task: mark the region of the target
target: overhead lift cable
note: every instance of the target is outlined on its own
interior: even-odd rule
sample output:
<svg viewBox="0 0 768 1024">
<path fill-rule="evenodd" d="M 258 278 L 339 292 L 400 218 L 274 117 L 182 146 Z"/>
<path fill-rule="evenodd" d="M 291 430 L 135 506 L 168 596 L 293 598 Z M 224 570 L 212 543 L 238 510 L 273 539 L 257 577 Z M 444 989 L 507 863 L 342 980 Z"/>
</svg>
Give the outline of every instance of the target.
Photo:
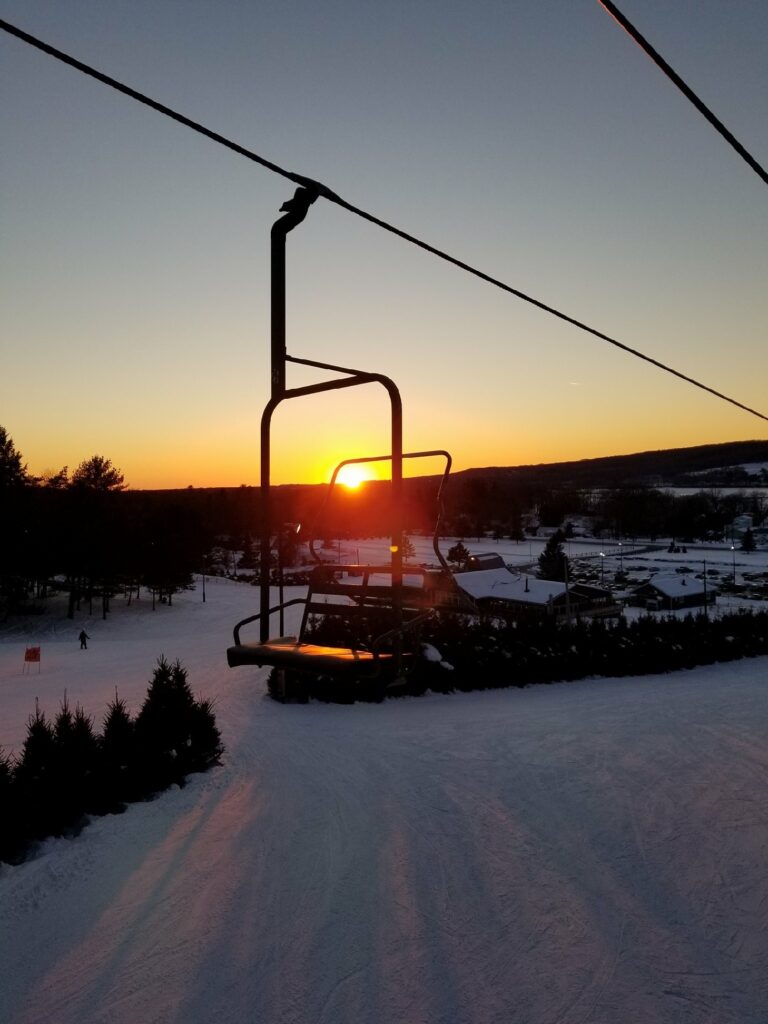
<svg viewBox="0 0 768 1024">
<path fill-rule="evenodd" d="M 768 423 L 768 416 L 681 372 L 621 342 L 614 338 L 435 247 L 346 201 L 322 183 L 286 169 L 159 102 L 147 96 L 35 37 L 0 18 L 0 28 L 37 49 L 195 131 L 304 188 L 309 188 L 317 195 L 395 235 L 563 321 L 700 389 Z"/>
<path fill-rule="evenodd" d="M 698 96 L 644 37 L 611 0 L 597 0 L 601 5 L 645 52 L 710 123 L 715 129 L 735 150 L 759 176 L 768 185 L 768 174 L 758 162 L 733 135 L 717 116 L 710 110 Z"/>
</svg>

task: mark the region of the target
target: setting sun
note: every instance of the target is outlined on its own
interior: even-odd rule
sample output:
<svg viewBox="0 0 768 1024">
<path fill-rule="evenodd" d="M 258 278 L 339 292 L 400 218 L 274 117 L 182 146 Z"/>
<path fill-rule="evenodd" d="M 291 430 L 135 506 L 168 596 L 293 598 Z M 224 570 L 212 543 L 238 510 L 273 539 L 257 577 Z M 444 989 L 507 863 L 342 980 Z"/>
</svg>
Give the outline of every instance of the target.
<svg viewBox="0 0 768 1024">
<path fill-rule="evenodd" d="M 349 489 L 357 489 L 361 484 L 374 478 L 375 474 L 368 466 L 360 464 L 350 464 L 343 467 L 339 472 L 337 478 L 338 483 L 342 484 Z"/>
</svg>

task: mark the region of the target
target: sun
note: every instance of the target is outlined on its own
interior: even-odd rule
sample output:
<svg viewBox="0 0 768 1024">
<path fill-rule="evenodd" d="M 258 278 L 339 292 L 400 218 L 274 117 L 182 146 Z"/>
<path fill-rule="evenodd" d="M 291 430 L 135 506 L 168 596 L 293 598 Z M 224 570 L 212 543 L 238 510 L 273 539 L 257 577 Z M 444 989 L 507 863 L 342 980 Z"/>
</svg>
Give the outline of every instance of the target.
<svg viewBox="0 0 768 1024">
<path fill-rule="evenodd" d="M 361 484 L 372 479 L 374 475 L 370 468 L 362 464 L 348 464 L 339 471 L 337 478 L 338 483 L 342 484 L 347 488 L 353 490 L 359 488 Z"/>
</svg>

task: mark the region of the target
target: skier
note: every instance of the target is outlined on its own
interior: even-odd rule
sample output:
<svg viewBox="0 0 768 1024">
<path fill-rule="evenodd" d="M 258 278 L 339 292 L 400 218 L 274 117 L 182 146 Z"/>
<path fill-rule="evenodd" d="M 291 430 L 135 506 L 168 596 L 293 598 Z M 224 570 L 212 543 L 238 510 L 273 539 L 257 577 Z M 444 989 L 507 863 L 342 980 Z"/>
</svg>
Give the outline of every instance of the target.
<svg viewBox="0 0 768 1024">
<path fill-rule="evenodd" d="M 87 649 L 87 640 L 90 639 L 89 635 L 83 629 L 79 635 L 80 645 L 80 649 Z"/>
</svg>

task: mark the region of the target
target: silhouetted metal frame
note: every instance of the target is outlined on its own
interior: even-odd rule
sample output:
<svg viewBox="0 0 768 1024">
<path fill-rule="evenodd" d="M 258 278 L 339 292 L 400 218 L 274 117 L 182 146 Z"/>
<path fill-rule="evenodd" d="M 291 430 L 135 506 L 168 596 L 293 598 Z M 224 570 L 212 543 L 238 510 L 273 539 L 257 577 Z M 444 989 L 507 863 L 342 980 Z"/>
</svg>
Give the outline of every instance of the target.
<svg viewBox="0 0 768 1024">
<path fill-rule="evenodd" d="M 390 399 L 391 413 L 391 493 L 392 497 L 391 562 L 393 611 L 396 631 L 402 627 L 403 460 L 402 435 L 402 401 L 397 385 L 387 376 L 288 355 L 286 349 L 285 293 L 286 289 L 285 252 L 287 234 L 304 220 L 310 206 L 318 196 L 318 191 L 311 187 L 297 189 L 295 196 L 280 208 L 286 214 L 274 223 L 271 232 L 271 397 L 262 414 L 260 431 L 262 526 L 260 548 L 260 608 L 270 609 L 270 568 L 272 525 L 271 479 L 271 426 L 274 413 L 280 404 L 287 400 L 374 383 L 384 386 Z M 286 366 L 290 362 L 348 375 L 341 378 L 297 388 L 286 388 Z M 260 642 L 268 642 L 271 615 L 260 618 Z"/>
<path fill-rule="evenodd" d="M 444 457 L 446 464 L 438 488 L 436 499 L 437 512 L 432 540 L 434 553 L 442 567 L 450 573 L 450 568 L 439 547 L 439 530 L 444 509 L 443 504 L 443 493 L 452 464 L 452 458 L 449 452 L 443 449 L 403 453 L 402 458 L 407 459 L 434 457 Z M 316 525 L 324 526 L 325 517 L 337 479 L 339 472 L 348 465 L 366 464 L 391 460 L 391 455 L 382 455 L 352 458 L 341 461 L 334 469 L 324 500 L 316 520 Z M 318 530 L 314 530 L 308 542 L 310 553 L 317 564 L 323 564 L 323 560 L 314 549 Z"/>
</svg>

